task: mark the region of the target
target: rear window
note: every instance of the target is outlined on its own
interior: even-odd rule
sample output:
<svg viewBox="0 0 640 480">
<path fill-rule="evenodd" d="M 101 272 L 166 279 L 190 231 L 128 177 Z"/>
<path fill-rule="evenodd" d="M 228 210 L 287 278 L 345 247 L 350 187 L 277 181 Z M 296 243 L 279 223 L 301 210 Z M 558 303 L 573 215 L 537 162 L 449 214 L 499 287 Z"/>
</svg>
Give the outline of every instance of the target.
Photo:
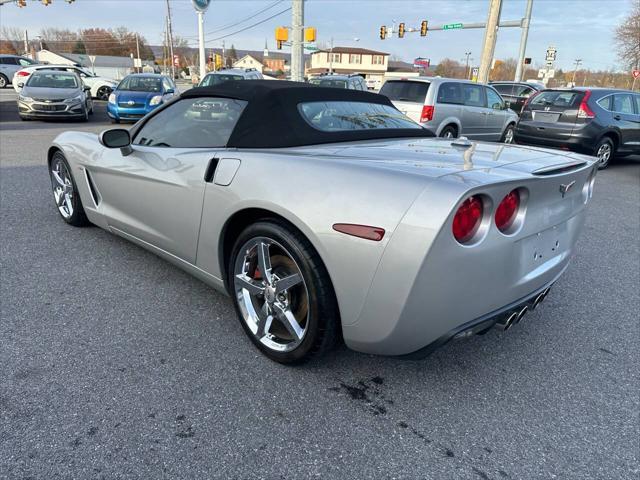
<svg viewBox="0 0 640 480">
<path fill-rule="evenodd" d="M 415 123 L 391 106 L 364 102 L 336 101 L 326 101 L 322 102 L 308 102 L 299 104 L 298 108 L 303 118 L 315 129 L 326 132 L 380 129 L 423 129 L 420 125 Z"/>
<path fill-rule="evenodd" d="M 379 93 L 386 96 L 393 101 L 400 101 L 418 103 L 423 104 L 425 100 L 430 84 L 426 82 L 402 81 L 387 81 L 382 87 Z"/>
<path fill-rule="evenodd" d="M 584 94 L 580 92 L 564 91 L 543 91 L 534 97 L 529 105 L 532 107 L 540 107 L 551 106 L 559 108 L 567 108 L 578 107 L 579 104 Z"/>
<path fill-rule="evenodd" d="M 244 77 L 240 75 L 224 74 L 213 74 L 211 75 L 207 75 L 203 80 L 199 86 L 213 86 L 227 81 L 231 81 L 244 80 Z"/>
<path fill-rule="evenodd" d="M 512 95 L 514 90 L 514 86 L 512 85 L 498 84 L 492 84 L 492 88 L 493 87 L 502 95 Z"/>
<path fill-rule="evenodd" d="M 347 84 L 346 80 L 332 79 L 327 79 L 315 78 L 309 80 L 309 83 L 323 87 L 334 88 L 343 88 L 341 89 L 347 88 Z"/>
</svg>

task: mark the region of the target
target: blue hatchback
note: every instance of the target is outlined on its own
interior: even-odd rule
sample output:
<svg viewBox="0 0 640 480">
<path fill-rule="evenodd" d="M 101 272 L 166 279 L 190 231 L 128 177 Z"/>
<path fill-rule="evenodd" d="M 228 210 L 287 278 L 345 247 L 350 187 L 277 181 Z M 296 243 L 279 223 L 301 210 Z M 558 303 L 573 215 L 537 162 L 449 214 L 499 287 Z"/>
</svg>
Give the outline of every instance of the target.
<svg viewBox="0 0 640 480">
<path fill-rule="evenodd" d="M 108 101 L 107 112 L 113 123 L 118 123 L 122 121 L 136 121 L 160 105 L 171 99 L 177 92 L 175 84 L 169 77 L 158 74 L 131 74 L 124 78 L 110 95 Z"/>
</svg>

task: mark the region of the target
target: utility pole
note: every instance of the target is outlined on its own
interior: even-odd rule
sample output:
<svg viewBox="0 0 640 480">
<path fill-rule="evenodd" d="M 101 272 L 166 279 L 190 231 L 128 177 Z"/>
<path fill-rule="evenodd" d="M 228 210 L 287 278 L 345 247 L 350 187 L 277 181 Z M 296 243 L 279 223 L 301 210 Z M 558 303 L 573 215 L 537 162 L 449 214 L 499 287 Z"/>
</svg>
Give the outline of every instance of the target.
<svg viewBox="0 0 640 480">
<path fill-rule="evenodd" d="M 500 19 L 502 0 L 489 0 L 489 10 L 483 43 L 483 47 L 478 77 L 478 82 L 485 83 L 489 81 L 489 75 L 494 54 L 497 37 L 498 26 Z"/>
<path fill-rule="evenodd" d="M 522 22 L 522 28 L 520 46 L 518 62 L 516 69 L 514 81 L 518 82 L 522 81 L 524 67 L 524 63 L 526 52 L 526 48 L 528 37 L 529 28 L 531 17 L 532 12 L 533 0 L 527 0 L 525 15 Z"/>
<path fill-rule="evenodd" d="M 28 33 L 26 29 L 24 31 L 24 52 L 26 56 L 29 52 L 29 50 Z"/>
<path fill-rule="evenodd" d="M 468 79 L 469 79 L 470 74 L 469 69 L 470 59 L 470 55 L 473 53 L 469 51 L 470 52 L 465 52 L 466 59 L 465 68 L 465 78 Z"/>
<path fill-rule="evenodd" d="M 199 67 L 200 79 L 203 79 L 206 74 L 205 44 L 204 23 L 204 11 L 197 10 L 198 22 L 199 46 Z"/>
<path fill-rule="evenodd" d="M 170 4 L 169 0 L 166 0 L 167 12 L 167 22 L 168 44 L 168 48 L 170 57 L 171 67 L 171 71 L 172 79 L 175 79 L 175 69 L 174 58 L 173 43 L 172 28 L 171 13 Z"/>
<path fill-rule="evenodd" d="M 141 63 L 140 54 L 139 43 L 139 39 L 137 31 L 136 34 L 136 46 L 137 56 L 136 69 L 137 72 L 141 72 Z M 137 66 L 138 65 L 140 65 L 140 67 Z M 140 68 L 140 70 L 138 70 L 139 68 Z"/>
<path fill-rule="evenodd" d="M 303 36 L 304 14 L 304 0 L 292 0 L 292 23 L 291 27 L 292 31 L 291 52 L 291 79 L 294 81 L 304 81 Z"/>
<path fill-rule="evenodd" d="M 332 74 L 333 72 L 333 57 L 334 39 L 332 35 L 330 43 L 329 63 L 329 74 Z"/>
<path fill-rule="evenodd" d="M 223 69 L 226 68 L 226 53 L 225 46 L 225 42 L 223 39 L 222 44 L 222 67 Z"/>
<path fill-rule="evenodd" d="M 574 85 L 576 76 L 577 70 L 579 66 L 582 62 L 582 59 L 577 59 L 574 61 L 575 65 L 572 77 L 572 81 L 571 82 L 572 86 Z"/>
</svg>

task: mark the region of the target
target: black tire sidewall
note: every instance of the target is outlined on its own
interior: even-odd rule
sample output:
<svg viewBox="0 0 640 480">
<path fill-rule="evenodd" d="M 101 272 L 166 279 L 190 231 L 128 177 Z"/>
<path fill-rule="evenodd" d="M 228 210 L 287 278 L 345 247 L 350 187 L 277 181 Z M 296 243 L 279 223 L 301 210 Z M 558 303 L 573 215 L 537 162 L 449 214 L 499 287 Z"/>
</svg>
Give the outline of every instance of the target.
<svg viewBox="0 0 640 480">
<path fill-rule="evenodd" d="M 4 85 L 0 86 L 0 88 L 7 88 L 9 85 L 9 80 L 5 75 L 1 74 L 0 75 L 0 79 L 4 80 Z"/>
<path fill-rule="evenodd" d="M 446 126 L 440 133 L 440 137 L 442 138 L 446 138 L 445 136 L 447 132 L 451 132 L 452 136 L 451 138 L 457 138 L 457 134 L 456 130 L 452 127 L 450 126 Z"/>
<path fill-rule="evenodd" d="M 513 135 L 514 137 L 515 131 L 515 126 L 512 124 L 511 124 L 507 126 L 504 132 L 501 141 L 502 139 L 502 143 L 504 143 L 506 142 L 507 134 L 509 131 L 510 129 L 512 132 L 512 140 L 510 144 L 513 144 L 514 142 Z"/>
<path fill-rule="evenodd" d="M 264 354 L 271 359 L 279 363 L 292 364 L 302 363 L 310 359 L 316 353 L 323 351 L 333 343 L 337 318 L 337 304 L 327 272 L 309 241 L 298 232 L 284 223 L 273 220 L 265 220 L 254 223 L 248 227 L 238 236 L 229 259 L 228 270 L 228 284 L 238 318 L 243 328 L 254 345 Z M 252 333 L 244 320 L 235 294 L 234 281 L 234 271 L 236 259 L 240 252 L 240 248 L 248 241 L 256 237 L 266 237 L 274 240 L 286 248 L 298 264 L 307 288 L 309 304 L 308 324 L 304 339 L 300 345 L 290 352 L 276 352 L 263 345 Z"/>
</svg>

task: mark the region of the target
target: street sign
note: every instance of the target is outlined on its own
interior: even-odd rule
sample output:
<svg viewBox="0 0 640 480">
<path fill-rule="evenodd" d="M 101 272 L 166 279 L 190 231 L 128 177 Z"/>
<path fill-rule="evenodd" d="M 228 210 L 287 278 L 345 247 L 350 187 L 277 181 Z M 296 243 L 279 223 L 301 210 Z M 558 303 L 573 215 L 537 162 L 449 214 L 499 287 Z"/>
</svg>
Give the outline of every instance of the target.
<svg viewBox="0 0 640 480">
<path fill-rule="evenodd" d="M 640 70 L 633 70 L 632 73 L 633 78 L 635 79 L 640 78 Z"/>
<path fill-rule="evenodd" d="M 139 58 L 134 58 L 134 67 L 137 68 L 142 68 L 142 60 Z"/>
<path fill-rule="evenodd" d="M 478 77 L 479 73 L 479 69 L 478 67 L 474 67 L 472 70 L 472 81 L 477 82 Z"/>
<path fill-rule="evenodd" d="M 89 59 L 92 64 L 96 63 L 95 62 L 96 56 L 94 55 L 89 55 Z"/>
<path fill-rule="evenodd" d="M 305 44 L 304 49 L 311 51 L 319 51 L 319 48 L 315 46 L 307 45 L 306 46 Z"/>
<path fill-rule="evenodd" d="M 538 78 L 543 79 L 545 75 L 546 69 L 539 69 L 538 72 Z"/>
<path fill-rule="evenodd" d="M 464 28 L 462 23 L 452 23 L 450 24 L 444 24 L 442 27 L 443 30 L 458 29 Z"/>
<path fill-rule="evenodd" d="M 555 47 L 548 47 L 547 51 L 546 52 L 546 61 L 555 61 L 556 59 L 556 57 L 557 51 Z"/>
<path fill-rule="evenodd" d="M 546 64 L 547 67 L 553 67 L 554 63 L 553 61 L 547 61 Z"/>
<path fill-rule="evenodd" d="M 413 62 L 413 66 L 416 68 L 429 68 L 430 64 L 430 59 L 421 57 L 416 57 Z"/>
<path fill-rule="evenodd" d="M 196 11 L 201 12 L 205 12 L 209 6 L 211 2 L 211 0 L 192 0 L 192 4 Z"/>
</svg>

